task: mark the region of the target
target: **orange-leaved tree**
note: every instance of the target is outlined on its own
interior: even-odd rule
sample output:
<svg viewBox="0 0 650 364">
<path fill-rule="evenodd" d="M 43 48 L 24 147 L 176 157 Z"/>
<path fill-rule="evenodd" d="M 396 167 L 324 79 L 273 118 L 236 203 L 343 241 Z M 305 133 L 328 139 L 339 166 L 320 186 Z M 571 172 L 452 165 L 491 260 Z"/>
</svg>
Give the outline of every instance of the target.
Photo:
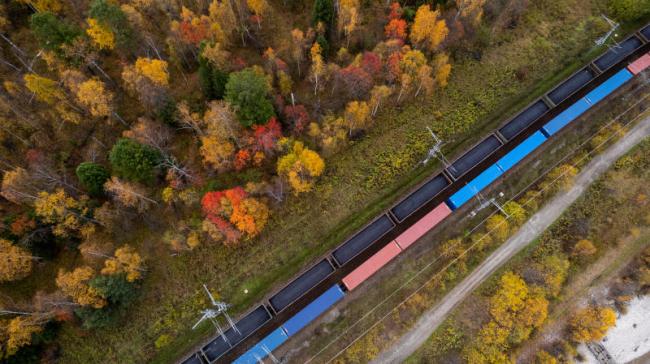
<svg viewBox="0 0 650 364">
<path fill-rule="evenodd" d="M 572 256 L 577 257 L 585 257 L 594 254 L 597 250 L 595 246 L 588 240 L 585 239 L 578 242 L 577 242 L 573 248 Z"/>
<path fill-rule="evenodd" d="M 209 226 L 204 226 L 204 229 L 209 232 L 211 237 L 217 239 L 223 239 L 226 245 L 234 244 L 244 237 L 254 237 L 262 230 L 268 218 L 269 211 L 265 203 L 247 194 L 242 187 L 237 187 L 232 189 L 224 191 L 215 191 L 205 194 L 202 199 L 202 210 L 206 218 L 206 222 Z"/>
</svg>

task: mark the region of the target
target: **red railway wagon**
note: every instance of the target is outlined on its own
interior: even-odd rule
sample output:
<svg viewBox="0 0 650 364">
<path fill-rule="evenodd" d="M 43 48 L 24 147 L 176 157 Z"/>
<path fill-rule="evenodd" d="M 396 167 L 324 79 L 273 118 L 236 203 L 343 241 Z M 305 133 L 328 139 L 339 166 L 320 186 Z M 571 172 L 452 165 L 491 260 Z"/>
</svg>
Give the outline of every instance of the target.
<svg viewBox="0 0 650 364">
<path fill-rule="evenodd" d="M 405 249 L 416 241 L 422 236 L 430 230 L 452 212 L 452 211 L 447 204 L 443 202 L 417 222 L 396 238 L 395 240 L 402 249 Z"/>
<path fill-rule="evenodd" d="M 634 75 L 635 75 L 641 72 L 650 66 L 650 55 L 646 54 L 645 54 L 637 60 L 629 65 L 628 68 L 630 72 Z"/>
<path fill-rule="evenodd" d="M 395 241 L 392 241 L 353 271 L 353 272 L 349 274 L 342 280 L 348 290 L 352 290 L 359 285 L 382 267 L 399 254 L 402 250 L 396 243 Z"/>
</svg>

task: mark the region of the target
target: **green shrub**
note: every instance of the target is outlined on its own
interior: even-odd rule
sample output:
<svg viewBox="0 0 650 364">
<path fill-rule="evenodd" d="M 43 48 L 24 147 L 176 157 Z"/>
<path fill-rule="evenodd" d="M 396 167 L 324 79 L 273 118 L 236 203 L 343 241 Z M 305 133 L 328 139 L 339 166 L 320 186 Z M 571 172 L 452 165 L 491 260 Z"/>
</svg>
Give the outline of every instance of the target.
<svg viewBox="0 0 650 364">
<path fill-rule="evenodd" d="M 154 177 L 154 169 L 159 163 L 162 157 L 159 151 L 150 147 L 141 145 L 135 141 L 128 139 L 121 139 L 114 145 L 109 157 L 110 161 L 116 174 L 132 181 L 138 182 L 151 183 Z"/>
<path fill-rule="evenodd" d="M 177 110 L 175 101 L 170 97 L 168 97 L 158 105 L 156 111 L 156 119 L 170 125 L 174 126 L 176 123 L 176 116 Z"/>
<path fill-rule="evenodd" d="M 76 172 L 78 178 L 81 184 L 87 188 L 91 196 L 97 197 L 104 194 L 104 184 L 110 177 L 110 171 L 103 165 L 91 162 L 84 162 L 77 167 Z"/>
<path fill-rule="evenodd" d="M 249 127 L 255 124 L 265 125 L 271 117 L 275 117 L 273 105 L 266 97 L 270 90 L 267 85 L 265 76 L 250 68 L 248 68 L 240 72 L 230 75 L 226 87 L 225 99 L 229 101 L 236 108 L 239 121 L 244 127 Z"/>
<path fill-rule="evenodd" d="M 103 276 L 94 278 L 89 282 L 92 288 L 101 292 L 104 298 L 108 301 L 107 305 L 99 309 L 89 308 L 81 308 L 74 311 L 83 320 L 83 327 L 87 329 L 106 328 L 113 326 L 120 314 L 134 302 L 138 295 L 137 287 L 132 283 L 127 281 L 125 273 L 117 275 Z"/>
</svg>

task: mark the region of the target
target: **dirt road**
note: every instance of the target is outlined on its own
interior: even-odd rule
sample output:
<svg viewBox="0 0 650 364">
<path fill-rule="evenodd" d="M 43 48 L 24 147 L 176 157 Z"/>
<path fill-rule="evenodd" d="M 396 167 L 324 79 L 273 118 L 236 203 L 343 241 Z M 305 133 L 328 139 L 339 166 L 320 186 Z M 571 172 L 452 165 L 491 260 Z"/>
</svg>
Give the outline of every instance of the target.
<svg viewBox="0 0 650 364">
<path fill-rule="evenodd" d="M 447 317 L 453 309 L 472 293 L 481 283 L 518 252 L 535 239 L 538 235 L 555 221 L 582 193 L 590 184 L 610 167 L 618 159 L 637 144 L 650 135 L 650 116 L 643 119 L 620 140 L 590 162 L 577 176 L 573 187 L 568 193 L 555 197 L 543 208 L 534 215 L 514 236 L 509 239 L 491 255 L 437 304 L 420 319 L 414 328 L 401 337 L 391 348 L 381 352 L 370 364 L 384 364 L 401 363 L 421 346 Z"/>
</svg>

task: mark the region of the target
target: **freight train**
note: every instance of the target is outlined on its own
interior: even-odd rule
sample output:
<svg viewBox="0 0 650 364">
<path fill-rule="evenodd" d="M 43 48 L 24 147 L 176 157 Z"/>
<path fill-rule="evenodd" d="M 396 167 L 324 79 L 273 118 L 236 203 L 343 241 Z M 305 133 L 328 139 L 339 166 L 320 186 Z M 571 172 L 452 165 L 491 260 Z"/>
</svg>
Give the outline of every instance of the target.
<svg viewBox="0 0 650 364">
<path fill-rule="evenodd" d="M 623 41 L 571 76 L 549 92 L 533 102 L 457 159 L 441 172 L 422 184 L 414 191 L 268 299 L 265 303 L 256 308 L 235 323 L 238 330 L 228 329 L 223 336 L 218 336 L 196 353 L 185 360 L 181 364 L 211 364 L 216 363 L 255 364 L 272 355 L 272 351 L 278 347 L 358 286 L 477 194 L 530 154 L 546 141 L 603 99 L 650 66 L 650 24 Z M 338 270 L 341 278 L 333 279 Z"/>
</svg>

